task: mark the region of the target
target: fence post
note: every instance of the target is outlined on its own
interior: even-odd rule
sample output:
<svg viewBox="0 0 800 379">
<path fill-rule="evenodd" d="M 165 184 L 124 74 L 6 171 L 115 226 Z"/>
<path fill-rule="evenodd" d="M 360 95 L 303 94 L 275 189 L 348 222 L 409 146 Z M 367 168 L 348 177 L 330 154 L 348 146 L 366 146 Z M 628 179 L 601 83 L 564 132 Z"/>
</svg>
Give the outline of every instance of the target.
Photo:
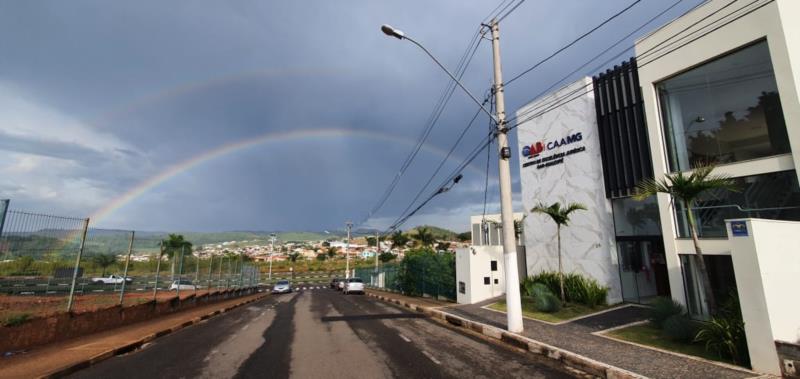
<svg viewBox="0 0 800 379">
<path fill-rule="evenodd" d="M 196 268 L 194 284 L 194 292 L 196 296 L 197 290 L 197 286 L 199 282 L 199 267 L 200 269 L 199 262 L 199 252 L 198 255 L 195 259 L 196 259 Z M 193 253 L 192 256 L 194 256 Z"/>
<path fill-rule="evenodd" d="M 123 277 L 119 302 L 120 305 L 123 305 L 124 295 L 126 287 L 128 271 L 129 267 L 135 235 L 135 231 L 131 231 L 131 235 L 130 239 L 128 252 L 126 261 L 124 269 Z"/>
<path fill-rule="evenodd" d="M 211 254 L 210 257 L 209 267 L 208 271 L 207 282 L 207 294 L 210 295 L 211 289 L 211 282 L 213 263 L 213 254 Z"/>
<path fill-rule="evenodd" d="M 157 302 L 158 283 L 160 270 L 160 267 L 163 256 L 164 251 L 163 248 L 163 240 L 159 242 L 159 253 L 157 259 L 157 263 L 155 279 L 154 285 L 153 298 L 154 303 Z"/>
<path fill-rule="evenodd" d="M 219 266 L 218 274 L 218 278 L 217 283 L 215 287 L 218 288 L 221 286 L 222 272 L 224 264 L 224 260 L 225 256 L 223 255 L 221 258 Z"/>
<path fill-rule="evenodd" d="M 81 240 L 79 248 L 73 273 L 67 307 L 67 313 L 71 312 L 73 304 L 74 298 L 74 294 L 78 276 L 78 272 L 85 244 L 85 242 L 88 230 L 89 218 L 85 218 L 84 222 Z"/>
<path fill-rule="evenodd" d="M 6 199 L 2 200 L 0 200 L 0 207 L 2 207 L 0 214 L 0 237 L 2 237 L 6 216 L 10 202 L 10 200 Z"/>
</svg>

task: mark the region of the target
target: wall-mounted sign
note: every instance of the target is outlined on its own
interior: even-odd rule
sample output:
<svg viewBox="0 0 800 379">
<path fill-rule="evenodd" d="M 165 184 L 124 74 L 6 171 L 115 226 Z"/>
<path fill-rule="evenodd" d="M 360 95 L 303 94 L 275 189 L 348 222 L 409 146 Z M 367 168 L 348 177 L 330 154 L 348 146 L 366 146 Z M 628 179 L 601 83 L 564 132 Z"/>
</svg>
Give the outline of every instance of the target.
<svg viewBox="0 0 800 379">
<path fill-rule="evenodd" d="M 571 144 L 582 141 L 582 133 L 579 132 L 560 139 L 552 140 L 548 142 L 540 141 L 523 147 L 521 154 L 529 160 L 521 166 L 526 167 L 536 165 L 536 169 L 540 169 L 560 164 L 564 162 L 565 157 L 576 153 L 585 151 L 585 146 L 576 147 L 564 152 L 551 154 L 547 156 L 541 157 L 542 153 L 550 151 Z"/>
<path fill-rule="evenodd" d="M 733 236 L 747 236 L 749 235 L 746 221 L 731 221 L 730 224 L 731 228 L 731 232 Z"/>
</svg>

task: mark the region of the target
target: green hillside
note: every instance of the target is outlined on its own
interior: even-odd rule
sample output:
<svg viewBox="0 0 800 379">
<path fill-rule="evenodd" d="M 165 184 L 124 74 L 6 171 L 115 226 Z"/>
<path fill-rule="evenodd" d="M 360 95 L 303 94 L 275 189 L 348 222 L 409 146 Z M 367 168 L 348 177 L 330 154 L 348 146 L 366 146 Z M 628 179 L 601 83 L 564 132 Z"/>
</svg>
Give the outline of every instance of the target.
<svg viewBox="0 0 800 379">
<path fill-rule="evenodd" d="M 406 231 L 406 234 L 413 235 L 417 234 L 417 230 L 423 227 L 428 229 L 430 233 L 432 233 L 435 239 L 440 240 L 446 240 L 450 241 L 457 240 L 457 233 L 447 229 L 434 226 L 426 225 L 422 225 Z"/>
</svg>

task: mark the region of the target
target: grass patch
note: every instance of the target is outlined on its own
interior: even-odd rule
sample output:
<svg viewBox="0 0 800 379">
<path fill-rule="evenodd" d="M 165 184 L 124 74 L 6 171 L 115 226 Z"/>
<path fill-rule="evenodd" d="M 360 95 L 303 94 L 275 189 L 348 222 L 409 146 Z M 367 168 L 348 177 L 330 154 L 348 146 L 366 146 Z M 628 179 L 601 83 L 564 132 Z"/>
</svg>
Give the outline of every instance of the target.
<svg viewBox="0 0 800 379">
<path fill-rule="evenodd" d="M 548 322 L 556 323 L 598 312 L 610 308 L 610 306 L 604 305 L 599 305 L 593 308 L 580 304 L 568 303 L 562 306 L 559 311 L 552 313 L 541 312 L 536 309 L 532 299 L 528 297 L 522 297 L 522 311 L 524 316 L 535 319 Z M 491 309 L 505 312 L 507 308 L 505 300 L 489 305 L 489 307 Z"/>
<path fill-rule="evenodd" d="M 730 364 L 735 364 L 730 360 L 720 357 L 715 354 L 706 351 L 702 344 L 677 342 L 664 337 L 661 330 L 649 322 L 645 324 L 636 325 L 625 328 L 619 329 L 606 333 L 607 335 L 627 341 L 671 351 L 675 352 Z"/>
</svg>

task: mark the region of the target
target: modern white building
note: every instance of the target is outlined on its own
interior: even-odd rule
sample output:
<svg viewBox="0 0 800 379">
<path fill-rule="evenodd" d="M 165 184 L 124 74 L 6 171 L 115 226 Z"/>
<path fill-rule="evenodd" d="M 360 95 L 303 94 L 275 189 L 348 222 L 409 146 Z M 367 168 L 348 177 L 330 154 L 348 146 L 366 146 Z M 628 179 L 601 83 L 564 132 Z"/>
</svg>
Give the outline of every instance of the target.
<svg viewBox="0 0 800 379">
<path fill-rule="evenodd" d="M 641 203 L 631 198 L 639 181 L 679 172 L 689 175 L 700 162 L 716 162 L 716 172 L 736 179 L 738 191 L 718 190 L 699 199 L 693 215 L 698 225 L 700 242 L 715 298 L 721 303 L 739 293 L 752 365 L 755 370 L 779 375 L 788 359 L 781 351 L 800 351 L 800 302 L 796 302 L 800 281 L 800 192 L 797 168 L 800 163 L 800 23 L 800 0 L 765 0 L 747 1 L 710 0 L 635 42 L 636 58 L 591 79 L 582 79 L 517 111 L 522 199 L 526 213 L 538 202 L 582 202 L 590 210 L 574 214 L 571 225 L 561 231 L 566 272 L 583 272 L 610 287 L 610 300 L 644 303 L 657 296 L 669 296 L 685 305 L 693 318 L 708 319 L 708 315 L 684 208 L 665 194 Z M 528 273 L 555 268 L 554 225 L 545 217 L 527 213 L 525 221 Z"/>
<path fill-rule="evenodd" d="M 498 214 L 471 216 L 472 244 L 469 248 L 456 248 L 456 264 L 457 302 L 463 304 L 472 304 L 505 294 L 505 271 L 503 255 L 502 226 L 499 213 Z M 523 213 L 514 213 L 519 278 L 524 278 L 527 272 L 525 262 L 525 248 L 522 244 L 524 240 Z"/>
</svg>

